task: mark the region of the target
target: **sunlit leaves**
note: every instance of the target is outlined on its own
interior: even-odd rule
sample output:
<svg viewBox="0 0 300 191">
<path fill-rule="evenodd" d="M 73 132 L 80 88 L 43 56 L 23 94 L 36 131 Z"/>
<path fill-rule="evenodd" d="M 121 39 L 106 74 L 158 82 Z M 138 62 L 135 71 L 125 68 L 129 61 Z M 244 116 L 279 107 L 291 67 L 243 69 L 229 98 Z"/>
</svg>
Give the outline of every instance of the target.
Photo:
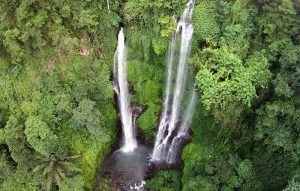
<svg viewBox="0 0 300 191">
<path fill-rule="evenodd" d="M 82 10 L 78 13 L 80 14 L 75 15 L 75 17 L 78 21 L 80 27 L 88 27 L 88 29 L 94 32 L 96 31 L 93 28 L 99 24 L 97 20 L 98 19 L 96 14 L 93 13 L 93 10 L 89 9 L 86 10 Z"/>
<path fill-rule="evenodd" d="M 127 30 L 125 30 L 128 40 L 130 47 L 140 52 L 142 52 L 144 60 L 149 61 L 149 56 L 153 48 L 156 54 L 161 54 L 167 50 L 167 46 L 163 44 L 166 38 L 170 38 L 174 31 L 176 22 L 172 17 L 175 11 L 184 5 L 177 1 L 172 1 L 172 2 L 160 0 L 149 1 L 145 0 L 130 0 L 125 3 L 124 12 L 124 18 Z M 163 46 L 159 46 L 158 42 L 162 42 Z"/>
<path fill-rule="evenodd" d="M 180 173 L 181 172 L 172 170 L 170 171 L 161 171 L 156 174 L 154 178 L 153 178 L 149 181 L 147 181 L 147 184 L 148 188 L 152 191 L 180 191 Z"/>
<path fill-rule="evenodd" d="M 33 172 L 36 173 L 41 170 L 44 177 L 45 175 L 46 183 L 46 187 L 47 191 L 50 191 L 53 184 L 53 183 L 58 186 L 61 186 L 63 180 L 68 176 L 81 172 L 82 171 L 78 168 L 72 163 L 70 161 L 74 160 L 80 157 L 80 155 L 69 156 L 61 157 L 57 157 L 53 155 L 49 155 L 48 157 L 39 159 L 39 163 L 33 168 Z M 79 189 L 80 185 L 82 188 L 82 178 L 81 181 L 81 186 L 79 181 L 78 183 L 80 184 L 73 184 L 79 186 L 74 188 Z"/>
<path fill-rule="evenodd" d="M 9 168 L 11 168 L 9 164 L 8 163 L 7 157 L 6 157 L 5 153 L 1 153 L 0 156 L 0 184 L 2 183 L 5 177 L 9 175 L 11 169 Z"/>
<path fill-rule="evenodd" d="M 257 111 L 258 115 L 257 123 L 256 128 L 257 128 L 256 139 L 263 140 L 265 144 L 269 145 L 275 149 L 282 148 L 287 151 L 293 151 L 295 148 L 298 135 L 294 133 L 300 130 L 300 122 L 299 118 L 300 110 L 296 108 L 295 103 L 292 101 L 285 102 L 281 101 L 275 101 L 277 102 L 268 103 Z"/>
<path fill-rule="evenodd" d="M 220 31 L 220 27 L 217 22 L 217 16 L 216 11 L 217 3 L 212 1 L 210 1 L 204 0 L 206 1 L 201 1 L 195 8 L 193 19 L 195 31 L 195 36 L 197 40 L 202 41 L 206 39 L 215 39 L 218 35 Z"/>
<path fill-rule="evenodd" d="M 242 161 L 237 168 L 237 172 L 239 176 L 246 179 L 252 176 L 253 176 L 254 170 L 254 168 L 252 163 L 249 159 L 245 159 L 247 160 Z"/>
<path fill-rule="evenodd" d="M 95 109 L 96 102 L 86 99 L 85 99 L 80 102 L 78 107 L 73 110 L 73 115 L 72 119 L 74 122 L 75 126 L 79 127 L 79 131 L 81 127 L 82 128 L 86 128 L 90 134 L 95 135 L 96 135 L 99 133 L 100 129 L 101 115 L 100 111 L 96 108 Z"/>
<path fill-rule="evenodd" d="M 287 187 L 288 188 L 286 188 L 282 191 L 296 191 L 300 190 L 300 183 L 293 180 L 291 181 L 290 181 Z"/>
<path fill-rule="evenodd" d="M 107 15 L 105 2 L 91 1 L 73 1 L 69 2 L 55 1 L 38 1 L 24 0 L 19 2 L 5 2 L 0 7 L 0 14 L 1 22 L 0 29 L 1 45 L 3 44 L 7 53 L 11 58 L 11 63 L 17 64 L 26 62 L 29 57 L 36 56 L 41 56 L 49 48 L 53 48 L 57 54 L 67 54 L 76 51 L 75 48 L 78 48 L 78 39 L 82 38 L 82 33 L 89 33 L 97 49 L 102 49 L 106 54 L 113 49 L 114 43 L 110 43 L 114 40 L 115 33 L 110 31 L 116 31 L 118 27 L 119 17 L 116 13 L 119 3 L 116 1 L 110 1 L 110 10 Z M 104 41 L 107 46 L 108 50 L 104 49 Z M 106 35 L 108 37 L 102 37 Z"/>
<path fill-rule="evenodd" d="M 279 3 L 275 0 L 274 4 L 268 3 L 271 5 L 267 5 L 267 2 L 263 7 L 264 12 L 263 12 L 261 17 L 258 18 L 258 23 L 259 27 L 266 36 L 266 42 L 270 43 L 277 40 L 278 39 L 288 37 L 291 31 L 290 32 L 291 27 L 295 24 L 295 20 L 296 12 L 293 4 L 295 4 L 290 0 L 284 0 Z"/>
<path fill-rule="evenodd" d="M 84 181 L 82 177 L 83 176 L 78 175 L 73 177 L 68 177 L 64 178 L 61 184 L 60 189 L 62 191 L 71 191 L 69 190 L 76 191 L 80 191 L 84 190 Z"/>
<path fill-rule="evenodd" d="M 0 186 L 0 190 L 3 191 L 20 191 L 39 190 L 43 190 L 44 187 L 42 185 L 38 185 L 40 184 L 40 178 L 27 170 L 28 169 L 17 169 L 15 172 L 5 177 L 4 182 Z"/>
<path fill-rule="evenodd" d="M 46 123 L 41 120 L 37 117 L 33 116 L 31 116 L 26 120 L 25 124 L 26 130 L 25 128 L 24 132 L 26 135 L 28 143 L 38 152 L 43 155 L 48 156 L 52 153 L 57 152 L 58 147 L 59 143 L 59 139 L 49 128 Z"/>
<path fill-rule="evenodd" d="M 202 57 L 204 59 L 201 64 L 201 68 L 196 77 L 196 82 L 199 89 L 202 93 L 201 99 L 206 109 L 211 110 L 216 114 L 220 111 L 228 111 L 228 108 L 241 107 L 241 104 L 250 107 L 253 99 L 256 97 L 256 88 L 265 87 L 269 79 L 270 75 L 268 68 L 268 61 L 262 53 L 256 53 L 252 55 L 251 54 L 244 64 L 236 55 L 229 52 L 226 48 L 216 49 L 208 49 L 210 48 L 204 50 Z M 237 113 L 237 116 L 232 116 L 231 120 L 237 119 L 241 113 Z M 224 120 L 226 114 L 220 119 Z"/>
</svg>

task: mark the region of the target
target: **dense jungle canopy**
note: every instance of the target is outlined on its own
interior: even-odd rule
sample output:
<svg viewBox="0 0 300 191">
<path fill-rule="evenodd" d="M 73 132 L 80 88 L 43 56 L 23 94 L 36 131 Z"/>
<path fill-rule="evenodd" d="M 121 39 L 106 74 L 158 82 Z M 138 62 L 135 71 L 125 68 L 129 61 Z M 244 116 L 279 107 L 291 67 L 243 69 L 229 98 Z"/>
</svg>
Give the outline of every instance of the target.
<svg viewBox="0 0 300 191">
<path fill-rule="evenodd" d="M 128 80 L 132 90 L 131 101 L 147 107 L 137 121 L 138 130 L 148 142 L 154 141 L 162 105 L 166 66 L 166 56 L 169 42 L 175 29 L 174 14 L 181 15 L 187 1 L 181 0 L 74 0 L 70 1 L 52 0 L 0 0 L 0 191 L 27 191 L 50 190 L 73 191 L 94 190 L 97 170 L 117 139 L 117 118 L 112 81 L 113 61 L 119 27 L 123 25 L 126 35 L 128 54 Z M 146 182 L 149 191 L 286 191 L 300 191 L 300 0 L 197 0 L 193 16 L 194 32 L 191 56 L 189 60 L 190 68 L 199 97 L 192 123 L 193 140 L 184 147 L 182 154 L 183 163 L 182 169 L 160 171 Z M 99 190 L 110 190 L 110 179 Z"/>
</svg>

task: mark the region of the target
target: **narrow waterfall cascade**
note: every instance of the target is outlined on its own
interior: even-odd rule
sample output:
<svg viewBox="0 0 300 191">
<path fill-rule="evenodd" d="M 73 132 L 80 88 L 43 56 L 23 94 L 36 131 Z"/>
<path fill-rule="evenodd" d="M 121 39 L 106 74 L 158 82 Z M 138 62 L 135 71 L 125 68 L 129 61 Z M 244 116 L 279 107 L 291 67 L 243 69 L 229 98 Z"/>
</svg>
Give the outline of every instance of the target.
<svg viewBox="0 0 300 191">
<path fill-rule="evenodd" d="M 114 89 L 118 97 L 118 102 L 121 121 L 122 125 L 123 139 L 123 144 L 121 150 L 125 152 L 132 152 L 137 146 L 137 142 L 135 132 L 135 117 L 133 117 L 133 112 L 130 106 L 128 88 L 127 76 L 126 65 L 126 51 L 125 38 L 123 28 L 121 28 L 118 37 L 118 45 L 115 53 L 114 64 Z"/>
<path fill-rule="evenodd" d="M 188 74 L 188 65 L 187 60 L 190 53 L 193 31 L 192 18 L 192 14 L 194 7 L 194 0 L 189 0 L 185 9 L 177 24 L 176 28 L 169 46 L 167 63 L 168 61 L 166 89 L 163 108 L 153 151 L 151 161 L 155 163 L 167 162 L 169 164 L 175 163 L 178 157 L 177 156 L 181 149 L 185 137 L 188 133 L 189 127 L 192 117 L 196 98 L 196 94 L 193 86 Z"/>
<path fill-rule="evenodd" d="M 192 119 L 192 116 L 194 112 L 195 107 L 196 99 L 197 98 L 195 89 L 193 89 L 193 90 L 188 107 L 187 108 L 182 119 L 182 123 L 181 123 L 178 131 L 176 136 L 173 139 L 169 147 L 170 147 L 167 154 L 167 160 L 166 158 L 167 163 L 172 163 L 177 160 L 180 156 L 180 151 L 183 144 L 184 138 L 187 134 L 189 129 L 190 123 Z"/>
</svg>

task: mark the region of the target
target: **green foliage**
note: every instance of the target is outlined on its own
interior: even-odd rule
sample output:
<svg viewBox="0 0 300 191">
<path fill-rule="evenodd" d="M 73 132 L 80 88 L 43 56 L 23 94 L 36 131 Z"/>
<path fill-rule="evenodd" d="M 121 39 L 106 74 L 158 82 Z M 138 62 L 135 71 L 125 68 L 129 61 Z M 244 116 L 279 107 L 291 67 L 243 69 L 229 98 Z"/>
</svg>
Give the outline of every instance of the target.
<svg viewBox="0 0 300 191">
<path fill-rule="evenodd" d="M 160 83 L 163 77 L 162 69 L 156 63 L 152 62 L 151 63 L 147 62 L 140 62 L 136 60 L 128 61 L 128 81 L 133 85 L 134 92 L 132 96 L 132 101 L 142 105 L 146 107 L 145 111 L 137 120 L 137 124 L 144 134 L 147 140 L 154 140 L 155 136 L 155 131 L 153 130 L 157 127 L 159 111 L 162 97 L 161 99 L 160 93 L 161 89 L 159 87 L 161 83 Z"/>
<path fill-rule="evenodd" d="M 110 179 L 105 178 L 102 184 L 101 185 L 101 186 L 100 190 L 103 191 L 110 191 L 111 183 L 112 185 L 112 180 Z"/>
<path fill-rule="evenodd" d="M 216 119 L 223 122 L 225 124 L 235 124 L 243 111 L 245 107 L 250 107 L 253 100 L 256 96 L 256 88 L 265 87 L 270 76 L 268 68 L 268 62 L 262 53 L 256 53 L 248 57 L 248 59 L 243 63 L 236 55 L 229 52 L 227 48 L 213 49 L 207 48 L 201 53 L 200 64 L 200 69 L 196 77 L 196 82 L 197 86 L 202 93 L 201 100 L 207 110 L 211 110 Z M 227 108 L 238 108 L 234 113 Z"/>
<path fill-rule="evenodd" d="M 42 170 L 43 177 L 44 175 L 46 179 L 46 187 L 47 191 L 50 191 L 53 183 L 58 186 L 60 187 L 63 179 L 67 176 L 73 175 L 71 173 L 81 172 L 81 170 L 76 167 L 71 163 L 69 161 L 76 159 L 80 157 L 80 155 L 68 156 L 62 157 L 64 158 L 59 158 L 53 155 L 51 155 L 46 158 L 40 158 L 39 164 L 34 167 L 33 171 L 34 173 L 39 171 Z"/>
<path fill-rule="evenodd" d="M 148 189 L 151 191 L 179 191 L 181 190 L 180 177 L 180 172 L 173 170 L 169 170 L 171 171 L 161 171 L 156 174 L 155 177 L 148 181 L 147 182 Z"/>
<path fill-rule="evenodd" d="M 277 96 L 285 98 L 289 98 L 293 97 L 300 87 L 299 82 L 300 82 L 299 75 L 299 68 L 300 58 L 299 60 L 300 46 L 298 45 L 293 45 L 293 44 L 290 40 L 286 39 L 283 40 L 278 42 L 273 43 L 270 45 L 270 49 L 271 49 L 273 54 L 280 57 L 279 59 L 280 67 L 278 67 L 279 71 L 276 75 L 275 79 L 273 81 L 274 86 L 275 86 L 274 90 Z M 282 49 L 281 48 L 280 50 L 281 46 L 285 46 Z"/>
<path fill-rule="evenodd" d="M 286 188 L 282 191 L 296 191 L 300 190 L 300 186 L 299 182 L 291 181 L 290 181 L 287 187 L 288 188 Z"/>
<path fill-rule="evenodd" d="M 263 6 L 263 11 L 259 18 L 258 19 L 258 26 L 261 32 L 265 35 L 266 35 L 266 42 L 270 43 L 283 38 L 288 37 L 291 33 L 292 31 L 290 30 L 293 26 L 295 24 L 295 20 L 296 12 L 294 8 L 294 4 L 298 4 L 299 3 L 294 3 L 290 0 L 283 0 L 281 1 L 274 2 L 274 4 L 270 3 L 265 3 L 267 4 Z"/>
<path fill-rule="evenodd" d="M 239 164 L 239 165 L 237 169 L 237 172 L 240 177 L 245 178 L 249 178 L 249 175 L 250 177 L 253 173 L 253 166 L 252 162 L 248 159 L 247 159 L 243 161 Z"/>
<path fill-rule="evenodd" d="M 169 42 L 167 38 L 162 38 L 160 39 L 154 39 L 152 40 L 153 52 L 154 50 L 155 54 L 160 55 L 164 53 L 165 53 L 165 52 L 167 49 Z"/>
<path fill-rule="evenodd" d="M 154 128 L 156 128 L 158 121 L 158 112 L 160 108 L 159 106 L 151 103 L 149 103 L 147 107 L 147 109 L 138 119 L 138 126 L 145 134 L 145 138 L 148 140 L 154 140 L 156 133 L 154 130 Z"/>
<path fill-rule="evenodd" d="M 62 182 L 60 188 L 61 191 L 82 191 L 84 190 L 83 185 L 84 187 L 84 181 L 82 177 L 83 176 L 78 175 L 73 177 L 67 178 L 65 178 Z"/>
<path fill-rule="evenodd" d="M 16 171 L 9 175 L 5 176 L 5 178 L 3 182 L 0 186 L 0 189 L 4 191 L 28 191 L 39 190 L 43 190 L 46 188 L 42 185 L 40 185 L 41 181 L 41 178 L 38 176 L 27 170 L 23 169 L 17 169 Z"/>
<path fill-rule="evenodd" d="M 264 140 L 265 143 L 271 146 L 282 148 L 288 151 L 292 151 L 296 149 L 297 145 L 297 135 L 295 138 L 294 132 L 299 131 L 300 124 L 299 117 L 300 112 L 299 108 L 297 109 L 292 101 L 283 102 L 278 100 L 277 102 L 267 103 L 264 107 L 257 110 L 258 114 L 257 122 L 256 126 L 257 130 L 256 134 L 256 138 L 260 140 Z"/>
<path fill-rule="evenodd" d="M 148 140 L 153 140 L 162 103 L 165 66 L 165 56 L 170 38 L 175 28 L 173 14 L 180 15 L 186 2 L 180 0 L 166 1 L 161 0 L 95 1 L 63 1 L 5 0 L 0 3 L 0 180 L 0 190 L 9 191 L 46 190 L 45 178 L 38 172 L 32 173 L 32 167 L 39 161 L 51 183 L 60 184 L 60 190 L 92 190 L 96 170 L 109 151 L 115 137 L 116 114 L 113 105 L 113 91 L 110 79 L 117 32 L 121 18 L 125 26 L 128 48 L 128 77 L 131 87 L 132 101 L 145 107 L 146 111 L 137 119 L 137 125 Z M 146 183 L 152 190 L 220 190 L 224 191 L 243 190 L 299 190 L 299 168 L 300 144 L 299 139 L 300 45 L 300 2 L 291 0 L 219 0 L 213 1 L 204 0 L 197 1 L 193 15 L 194 29 L 192 69 L 200 96 L 192 126 L 193 132 L 193 141 L 184 148 L 182 157 L 184 162 L 182 173 L 175 171 L 162 171 Z M 83 154 L 71 166 L 81 170 L 81 174 L 74 176 L 68 173 L 64 179 L 62 173 L 68 171 L 58 163 L 66 164 L 62 161 L 68 153 Z M 105 189 L 110 190 L 110 181 Z M 43 156 L 44 162 L 38 157 Z"/>
<path fill-rule="evenodd" d="M 138 54 L 138 56 L 146 61 L 150 61 L 150 57 L 153 52 L 158 55 L 163 55 L 166 51 L 169 38 L 173 33 L 176 25 L 175 21 L 172 17 L 174 12 L 180 11 L 180 9 L 185 5 L 179 0 L 171 1 L 156 0 L 152 1 L 142 0 L 130 0 L 125 2 L 124 9 L 124 17 L 126 28 L 125 32 L 128 40 L 129 47 L 133 48 Z"/>
<path fill-rule="evenodd" d="M 199 105 L 200 108 L 196 109 L 195 119 L 192 125 L 192 128 L 194 132 L 194 137 L 193 142 L 184 148 L 182 157 L 184 161 L 184 166 L 182 180 L 183 186 L 183 190 L 236 190 L 261 190 L 261 182 L 256 177 L 255 169 L 252 161 L 248 159 L 242 160 L 234 150 L 229 139 L 231 132 L 223 127 L 220 131 L 219 127 L 214 124 L 211 117 L 203 115 L 203 109 L 201 105 Z"/>
<path fill-rule="evenodd" d="M 99 129 L 101 113 L 100 112 L 96 107 L 95 109 L 96 102 L 87 99 L 83 99 L 79 104 L 79 106 L 78 107 L 74 109 L 73 114 L 72 120 L 73 120 L 75 125 L 78 126 L 79 130 L 81 129 L 79 128 L 86 128 L 91 135 L 97 135 L 100 129 Z"/>
<path fill-rule="evenodd" d="M 56 153 L 63 152 L 63 147 L 62 150 L 60 147 L 63 143 L 60 144 L 60 140 L 59 139 L 48 127 L 46 123 L 41 120 L 38 117 L 32 116 L 26 120 L 25 124 L 25 128 L 24 132 L 27 138 L 27 141 L 35 150 L 36 151 L 45 156 L 49 156 L 51 153 L 58 152 Z"/>
<path fill-rule="evenodd" d="M 225 1 L 219 0 L 214 2 L 203 1 L 199 2 L 194 13 L 195 31 L 195 37 L 197 41 L 201 40 L 194 52 L 196 53 L 191 60 L 193 71 L 196 76 L 196 84 L 200 94 L 200 99 L 207 113 L 212 115 L 217 125 L 212 126 L 206 123 L 202 124 L 201 115 L 197 112 L 194 118 L 198 123 L 198 130 L 193 125 L 194 135 L 193 142 L 184 149 L 183 156 L 185 166 L 183 170 L 183 188 L 189 190 L 194 189 L 189 186 L 195 184 L 197 176 L 203 187 L 209 190 L 279 190 L 284 188 L 289 180 L 296 176 L 299 162 L 299 100 L 298 96 L 299 92 L 299 33 L 298 11 L 299 2 L 287 0 L 280 0 L 276 1 L 262 0 L 253 1 L 245 0 Z M 213 32 L 217 25 L 220 32 Z M 213 40 L 198 36 L 206 35 Z M 206 133 L 210 127 L 212 133 Z M 220 6 L 212 6 L 213 2 Z M 202 14 L 203 20 L 197 16 Z M 213 156 L 208 161 L 207 156 Z M 207 34 L 207 29 L 212 29 Z M 199 25 L 201 21 L 203 25 Z"/>
<path fill-rule="evenodd" d="M 9 165 L 8 162 L 6 155 L 3 153 L 1 153 L 0 158 L 0 183 L 2 183 L 3 179 L 10 174 L 11 170 Z"/>
<path fill-rule="evenodd" d="M 203 41 L 211 39 L 216 39 L 220 31 L 220 26 L 218 25 L 216 12 L 217 2 L 213 1 L 205 0 L 199 3 L 195 8 L 194 13 L 193 20 L 195 31 L 195 38 L 200 41 Z"/>
<path fill-rule="evenodd" d="M 115 43 L 114 34 L 110 31 L 116 31 L 118 25 L 119 17 L 116 13 L 119 5 L 118 1 L 112 1 L 110 5 L 110 10 L 107 14 L 105 2 L 100 3 L 96 1 L 77 1 L 67 2 L 55 1 L 49 2 L 24 0 L 17 2 L 8 2 L 1 4 L 0 8 L 1 12 L 1 25 L 0 36 L 3 42 L 0 44 L 4 46 L 6 53 L 10 55 L 12 64 L 23 63 L 31 56 L 42 55 L 50 47 L 59 54 L 66 54 L 76 50 L 74 48 L 79 48 L 82 34 L 88 33 L 99 38 L 95 39 L 91 38 L 98 47 L 103 50 L 104 54 L 107 55 L 114 49 L 114 43 L 110 43 L 113 39 Z M 104 42 L 106 47 L 104 50 Z"/>
<path fill-rule="evenodd" d="M 217 190 L 216 186 L 207 179 L 203 177 L 198 176 L 193 180 L 188 181 L 183 188 L 182 191 L 210 191 Z"/>
<path fill-rule="evenodd" d="M 39 154 L 48 157 L 54 155 L 59 158 L 63 157 L 68 153 L 84 153 L 82 157 L 75 163 L 76 167 L 82 169 L 82 177 L 84 181 L 85 188 L 91 188 L 94 180 L 97 167 L 104 160 L 105 154 L 109 151 L 109 147 L 112 143 L 114 134 L 112 128 L 115 124 L 116 117 L 112 103 L 112 86 L 109 80 L 109 72 L 107 67 L 101 64 L 92 57 L 84 57 L 75 54 L 60 60 L 54 60 L 55 64 L 49 68 L 43 66 L 35 65 L 29 66 L 24 69 L 3 71 L 1 74 L 1 80 L 0 87 L 5 93 L 1 97 L 9 106 L 4 110 L 6 114 L 2 118 L 5 125 L 4 129 L 1 129 L 1 143 L 7 145 L 12 162 L 19 168 L 30 169 L 34 164 Z M 18 78 L 14 75 L 5 75 L 5 71 L 11 74 L 18 72 Z M 42 58 L 37 61 L 48 63 L 48 58 L 44 59 Z"/>
<path fill-rule="evenodd" d="M 224 30 L 224 34 L 221 38 L 220 42 L 221 46 L 229 47 L 227 48 L 231 50 L 229 51 L 233 53 L 236 55 L 241 58 L 243 58 L 247 56 L 250 43 L 248 39 L 247 40 L 247 35 L 249 35 L 250 31 L 250 29 L 249 28 L 245 28 L 243 25 L 239 24 L 235 24 L 227 26 L 226 27 Z"/>
<path fill-rule="evenodd" d="M 125 4 L 125 20 L 128 22 L 138 23 L 144 27 L 150 26 L 153 25 L 159 27 L 159 31 L 162 36 L 170 36 L 173 32 L 173 28 L 174 30 L 175 23 L 172 22 L 172 19 L 169 13 L 172 11 L 174 4 L 173 6 L 171 2 L 161 1 L 163 0 L 157 0 L 150 2 L 149 2 L 145 0 L 140 1 L 133 0 L 129 1 Z M 175 1 L 174 3 L 179 3 Z M 154 14 L 151 12 L 154 11 Z M 158 26 L 156 25 L 159 24 Z"/>
<path fill-rule="evenodd" d="M 112 63 L 113 53 L 116 43 L 115 36 L 117 32 L 120 18 L 118 14 L 119 8 L 119 1 L 110 1 L 110 7 L 108 12 L 106 2 L 90 1 L 74 1 L 70 2 L 54 1 L 39 1 L 24 0 L 20 1 L 2 1 L 0 7 L 0 69 L 0 101 L 0 148 L 7 148 L 9 153 L 7 157 L 9 169 L 19 169 L 11 172 L 4 180 L 0 190 L 45 190 L 45 183 L 40 179 L 30 178 L 31 174 L 30 170 L 40 154 L 47 158 L 54 155 L 58 158 L 64 157 L 68 153 L 85 153 L 74 165 L 82 170 L 82 175 L 79 179 L 74 177 L 78 181 L 74 187 L 70 184 L 71 180 L 63 181 L 62 188 L 66 190 L 83 189 L 83 183 L 85 188 L 91 189 L 93 184 L 97 167 L 103 160 L 113 140 L 116 115 L 112 103 L 113 90 L 109 79 L 110 73 L 110 66 L 104 63 Z M 97 58 L 101 57 L 101 64 Z"/>
</svg>

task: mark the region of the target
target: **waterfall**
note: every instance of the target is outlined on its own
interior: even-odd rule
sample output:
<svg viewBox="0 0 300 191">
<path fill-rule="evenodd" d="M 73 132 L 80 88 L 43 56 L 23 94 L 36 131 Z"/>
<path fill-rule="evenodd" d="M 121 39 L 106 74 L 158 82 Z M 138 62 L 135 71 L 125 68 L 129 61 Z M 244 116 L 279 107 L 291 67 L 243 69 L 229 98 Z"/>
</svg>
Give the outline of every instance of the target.
<svg viewBox="0 0 300 191">
<path fill-rule="evenodd" d="M 137 147 L 137 143 L 135 135 L 135 117 L 133 118 L 132 114 L 132 110 L 130 107 L 128 88 L 126 65 L 126 51 L 125 38 L 123 28 L 121 28 L 118 37 L 118 45 L 115 53 L 114 62 L 114 89 L 118 97 L 119 111 L 122 124 L 123 140 L 123 145 L 121 150 L 125 152 L 131 152 Z"/>
<path fill-rule="evenodd" d="M 187 87 L 188 81 L 188 71 L 187 60 L 190 53 L 192 37 L 193 33 L 192 16 L 194 5 L 194 0 L 189 0 L 185 9 L 177 24 L 176 28 L 169 46 L 167 63 L 168 61 L 166 89 L 163 108 L 153 151 L 151 161 L 154 162 L 163 162 L 174 163 L 177 155 L 179 151 L 182 139 L 188 133 L 189 122 L 193 113 L 196 97 L 194 87 L 190 88 Z M 186 95 L 188 98 L 188 105 L 184 104 Z M 185 113 L 182 115 L 183 108 L 185 109 Z"/>
<path fill-rule="evenodd" d="M 193 89 L 192 92 L 192 96 L 191 96 L 189 104 L 184 114 L 184 116 L 182 120 L 183 122 L 180 126 L 180 127 L 177 134 L 173 139 L 171 143 L 170 148 L 167 154 L 167 158 L 166 159 L 167 163 L 173 163 L 179 156 L 179 152 L 183 143 L 182 140 L 184 137 L 188 132 L 189 127 L 195 107 L 196 99 L 197 96 L 196 95 L 195 89 Z"/>
</svg>

